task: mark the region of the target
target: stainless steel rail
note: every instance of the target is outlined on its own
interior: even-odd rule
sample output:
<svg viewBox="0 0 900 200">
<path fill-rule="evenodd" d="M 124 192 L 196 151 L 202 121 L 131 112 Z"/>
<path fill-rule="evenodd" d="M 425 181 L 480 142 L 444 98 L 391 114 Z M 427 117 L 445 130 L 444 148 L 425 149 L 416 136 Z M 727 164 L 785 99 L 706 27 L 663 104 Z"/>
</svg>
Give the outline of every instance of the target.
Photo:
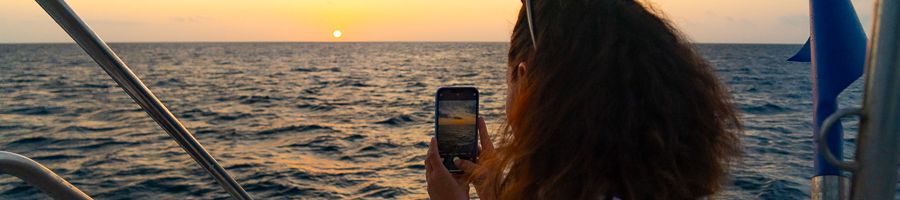
<svg viewBox="0 0 900 200">
<path fill-rule="evenodd" d="M 900 4 L 899 0 L 878 0 L 876 4 L 875 23 L 867 61 L 867 80 L 863 105 L 863 114 L 856 152 L 856 168 L 853 173 L 851 195 L 853 199 L 893 199 L 896 191 L 898 155 L 900 151 L 900 110 L 900 46 Z"/>
<path fill-rule="evenodd" d="M 167 108 L 142 82 L 126 65 L 74 12 L 63 0 L 36 0 L 39 5 L 74 39 L 77 44 L 99 64 L 118 85 L 158 123 L 171 137 L 235 199 L 252 199 L 251 197 L 203 147 L 184 126 Z"/>
<path fill-rule="evenodd" d="M 35 186 L 54 199 L 90 200 L 93 199 L 77 188 L 47 168 L 31 159 L 18 154 L 4 151 L 0 151 L 0 174 L 9 174 L 19 178 L 31 185 Z"/>
</svg>

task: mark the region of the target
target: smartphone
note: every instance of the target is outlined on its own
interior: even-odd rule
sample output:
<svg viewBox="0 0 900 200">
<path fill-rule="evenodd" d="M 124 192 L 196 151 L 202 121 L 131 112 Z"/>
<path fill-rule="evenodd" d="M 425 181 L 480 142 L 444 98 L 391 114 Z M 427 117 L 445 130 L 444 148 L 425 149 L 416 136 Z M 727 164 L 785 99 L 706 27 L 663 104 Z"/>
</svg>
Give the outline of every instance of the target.
<svg viewBox="0 0 900 200">
<path fill-rule="evenodd" d="M 478 140 L 476 120 L 478 116 L 479 93 L 477 89 L 473 87 L 442 87 L 436 92 L 435 130 L 439 153 L 443 161 L 444 166 L 452 173 L 462 173 L 462 170 L 458 169 L 453 162 L 454 158 L 466 159 L 475 162 L 478 154 L 477 141 Z"/>
</svg>

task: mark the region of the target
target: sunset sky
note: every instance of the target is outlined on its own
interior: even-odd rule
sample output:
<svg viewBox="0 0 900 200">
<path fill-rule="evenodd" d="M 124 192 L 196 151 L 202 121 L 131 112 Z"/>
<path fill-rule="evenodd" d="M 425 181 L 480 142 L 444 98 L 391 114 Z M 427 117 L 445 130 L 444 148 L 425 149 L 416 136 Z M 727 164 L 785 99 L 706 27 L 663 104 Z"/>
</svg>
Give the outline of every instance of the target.
<svg viewBox="0 0 900 200">
<path fill-rule="evenodd" d="M 213 41 L 507 41 L 515 16 L 521 4 L 519 0 L 255 0 L 192 0 L 188 1 L 166 0 L 145 1 L 131 0 L 69 0 L 70 5 L 105 41 L 120 42 Z M 734 43 L 803 43 L 808 35 L 808 0 L 647 0 L 656 8 L 662 11 L 695 42 Z M 67 42 L 72 41 L 33 0 L 1 0 L 0 5 L 0 43 Z M 852 0 L 867 32 L 871 25 L 873 0 Z M 334 38 L 334 30 L 341 30 L 340 38 Z"/>
<path fill-rule="evenodd" d="M 439 110 L 440 108 L 439 114 L 438 125 L 472 125 L 476 123 L 476 116 L 474 111 L 476 111 L 476 102 L 469 100 L 440 100 Z"/>
</svg>

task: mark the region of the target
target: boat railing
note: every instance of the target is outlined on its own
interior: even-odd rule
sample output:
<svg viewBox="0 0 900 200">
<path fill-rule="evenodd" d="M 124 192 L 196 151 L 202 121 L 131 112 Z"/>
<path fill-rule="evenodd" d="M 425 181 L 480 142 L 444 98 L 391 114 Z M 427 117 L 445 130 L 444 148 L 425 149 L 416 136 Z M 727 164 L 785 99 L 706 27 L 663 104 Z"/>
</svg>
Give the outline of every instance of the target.
<svg viewBox="0 0 900 200">
<path fill-rule="evenodd" d="M 203 168 L 233 197 L 240 200 L 253 198 L 243 189 L 194 137 L 191 133 L 145 85 L 112 50 L 108 45 L 104 42 L 85 24 L 63 0 L 35 0 L 68 34 L 124 91 L 163 129 Z"/>
<path fill-rule="evenodd" d="M 39 163 L 27 157 L 14 153 L 4 151 L 0 151 L 0 174 L 8 174 L 16 177 L 31 185 L 35 186 L 49 196 L 55 199 L 89 200 L 93 199 L 55 173 Z"/>
</svg>

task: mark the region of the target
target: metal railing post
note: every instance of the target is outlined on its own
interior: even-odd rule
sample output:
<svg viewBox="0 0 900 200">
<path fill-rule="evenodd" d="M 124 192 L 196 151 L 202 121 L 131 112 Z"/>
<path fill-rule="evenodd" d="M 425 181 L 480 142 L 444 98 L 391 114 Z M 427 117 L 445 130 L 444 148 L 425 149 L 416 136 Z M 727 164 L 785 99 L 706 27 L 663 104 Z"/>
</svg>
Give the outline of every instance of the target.
<svg viewBox="0 0 900 200">
<path fill-rule="evenodd" d="M 92 57 L 123 90 L 139 105 L 162 128 L 202 167 L 235 199 L 252 199 L 251 197 L 203 147 L 184 126 L 167 108 L 142 82 L 127 66 L 71 9 L 63 0 L 36 0 L 39 5 L 63 28 L 84 51 Z"/>
<path fill-rule="evenodd" d="M 853 171 L 851 191 L 852 199 L 894 199 L 897 180 L 897 170 L 900 135 L 900 46 L 900 21 L 900 0 L 878 0 L 876 5 L 874 29 L 867 61 L 865 98 L 863 104 L 863 113 L 856 153 L 856 163 L 858 168 Z"/>
</svg>

